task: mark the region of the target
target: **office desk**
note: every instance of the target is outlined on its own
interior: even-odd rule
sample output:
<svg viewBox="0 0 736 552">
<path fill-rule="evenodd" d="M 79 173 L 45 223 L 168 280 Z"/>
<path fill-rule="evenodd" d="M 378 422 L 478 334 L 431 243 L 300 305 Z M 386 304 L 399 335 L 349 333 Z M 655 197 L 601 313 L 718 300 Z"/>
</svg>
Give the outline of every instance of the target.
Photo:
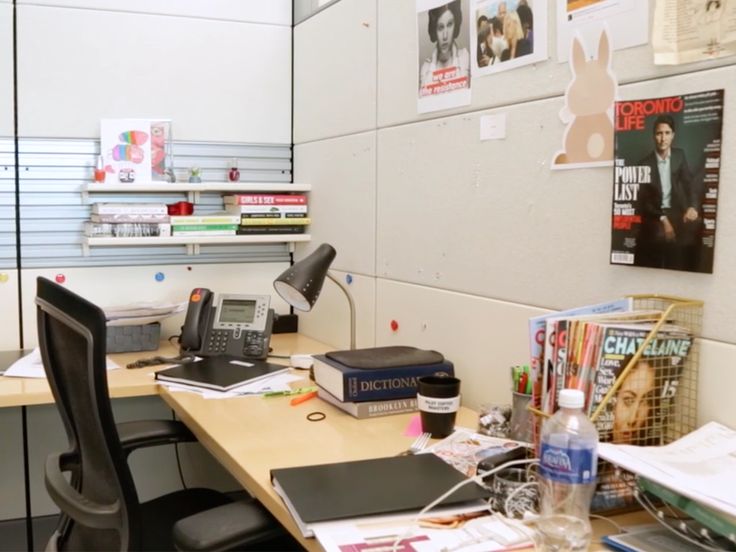
<svg viewBox="0 0 736 552">
<path fill-rule="evenodd" d="M 172 392 L 156 385 L 152 373 L 165 367 L 159 366 L 131 370 L 121 369 L 108 372 L 111 397 L 127 397 L 159 394 L 196 435 L 202 444 L 242 485 L 257 497 L 302 544 L 307 550 L 321 550 L 316 540 L 303 538 L 280 498 L 271 487 L 269 474 L 272 468 L 352 460 L 393 455 L 407 448 L 414 438 L 402 435 L 413 414 L 406 414 L 359 420 L 316 398 L 293 407 L 289 405 L 289 397 L 246 396 L 221 400 L 207 400 L 196 394 L 183 392 Z M 45 380 L 0 377 L 0 406 L 21 406 L 51 403 L 53 398 Z M 324 352 L 332 347 L 297 334 L 276 334 L 272 339 L 273 352 L 277 355 Z M 120 366 L 137 359 L 156 355 L 174 356 L 177 350 L 167 343 L 158 351 L 110 355 Z M 461 426 L 476 428 L 477 413 L 461 407 L 457 422 Z M 639 512 L 613 518 L 620 524 L 637 524 L 649 521 L 646 514 Z M 598 536 L 616 532 L 612 526 L 604 521 L 594 521 L 594 530 Z M 324 421 L 311 422 L 306 419 L 306 414 L 318 410 L 327 415 Z M 273 362 L 287 362 L 272 357 Z"/>
</svg>

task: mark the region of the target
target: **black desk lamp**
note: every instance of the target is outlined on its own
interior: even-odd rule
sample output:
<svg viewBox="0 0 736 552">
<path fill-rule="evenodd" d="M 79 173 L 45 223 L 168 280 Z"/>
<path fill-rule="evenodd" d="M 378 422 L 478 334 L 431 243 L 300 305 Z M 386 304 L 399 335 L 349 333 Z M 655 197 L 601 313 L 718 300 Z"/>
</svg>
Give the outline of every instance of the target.
<svg viewBox="0 0 736 552">
<path fill-rule="evenodd" d="M 299 310 L 310 311 L 319 297 L 325 277 L 329 278 L 339 286 L 347 297 L 350 309 L 350 349 L 355 349 L 355 308 L 353 299 L 346 285 L 341 282 L 329 273 L 328 269 L 336 255 L 336 251 L 331 245 L 324 243 L 308 256 L 292 265 L 274 280 L 274 287 L 278 294 L 290 305 Z"/>
</svg>

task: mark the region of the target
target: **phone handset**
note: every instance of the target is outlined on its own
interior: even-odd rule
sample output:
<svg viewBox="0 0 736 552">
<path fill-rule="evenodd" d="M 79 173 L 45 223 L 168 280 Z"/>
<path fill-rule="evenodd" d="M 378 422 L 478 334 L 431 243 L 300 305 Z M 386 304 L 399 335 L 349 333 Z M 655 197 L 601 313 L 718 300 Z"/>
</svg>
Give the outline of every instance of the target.
<svg viewBox="0 0 736 552">
<path fill-rule="evenodd" d="M 188 306 L 180 340 L 180 349 L 183 351 L 198 351 L 202 349 L 203 341 L 211 313 L 211 306 L 213 297 L 213 293 L 208 289 L 204 288 L 195 288 L 190 294 Z"/>
</svg>

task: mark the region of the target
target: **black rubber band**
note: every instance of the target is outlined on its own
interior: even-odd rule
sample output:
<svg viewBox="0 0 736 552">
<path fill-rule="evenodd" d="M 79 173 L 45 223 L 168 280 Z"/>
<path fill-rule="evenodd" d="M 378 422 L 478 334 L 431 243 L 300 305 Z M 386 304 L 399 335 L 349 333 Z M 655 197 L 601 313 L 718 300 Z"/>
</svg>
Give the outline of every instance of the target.
<svg viewBox="0 0 736 552">
<path fill-rule="evenodd" d="M 311 412 L 306 416 L 307 420 L 314 422 L 321 421 L 325 419 L 326 418 L 326 414 L 322 412 L 318 411 L 313 411 L 315 412 Z"/>
</svg>

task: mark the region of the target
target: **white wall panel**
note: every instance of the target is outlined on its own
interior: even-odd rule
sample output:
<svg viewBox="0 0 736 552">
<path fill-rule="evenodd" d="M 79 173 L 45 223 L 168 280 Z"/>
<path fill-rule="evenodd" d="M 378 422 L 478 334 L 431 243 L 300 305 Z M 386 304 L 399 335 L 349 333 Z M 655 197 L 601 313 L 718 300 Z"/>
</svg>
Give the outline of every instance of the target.
<svg viewBox="0 0 736 552">
<path fill-rule="evenodd" d="M 421 116 L 417 114 L 418 66 L 417 39 L 417 20 L 415 2 L 398 2 L 394 0 L 378 0 L 378 128 L 405 122 L 436 117 L 438 112 Z M 549 23 L 548 28 L 549 60 L 514 70 L 472 80 L 472 105 L 442 112 L 442 114 L 470 111 L 501 105 L 515 104 L 532 99 L 537 99 L 563 94 L 571 76 L 568 65 L 557 63 L 555 57 L 556 31 L 554 0 L 548 0 Z M 650 44 L 614 52 L 613 69 L 620 83 L 632 82 L 669 75 L 685 73 L 704 68 L 734 63 L 733 57 L 701 63 L 676 66 L 653 66 L 653 54 Z M 648 0 L 650 4 L 650 26 L 653 16 L 654 0 Z M 591 45 L 590 50 L 592 55 L 598 45 Z M 474 57 L 475 49 L 474 45 L 469 51 Z M 359 65 L 363 62 L 359 59 L 353 61 Z"/>
<path fill-rule="evenodd" d="M 529 351 L 527 327 L 529 317 L 544 314 L 544 310 L 469 295 L 387 280 L 379 278 L 377 282 L 376 331 L 376 344 L 380 346 L 391 345 L 411 345 L 422 348 L 437 350 L 454 363 L 456 376 L 461 379 L 462 403 L 475 409 L 483 402 L 509 403 L 511 383 L 509 366 L 528 363 Z M 390 325 L 391 320 L 398 322 L 398 331 L 392 331 Z"/>
<path fill-rule="evenodd" d="M 43 4 L 49 6 L 92 9 L 96 10 L 132 12 L 167 15 L 172 15 L 260 23 L 267 23 L 283 25 L 291 25 L 291 0 L 208 0 L 204 3 L 200 0 L 177 0 L 173 2 L 169 0 L 127 0 L 123 2 L 115 0 L 43 0 Z M 30 4 L 38 4 L 38 0 L 17 0 L 17 5 Z"/>
<path fill-rule="evenodd" d="M 698 395 L 698 423 L 703 423 L 714 420 L 732 427 L 736 427 L 736 404 L 732 391 L 736 385 L 736 371 L 734 367 L 736 363 L 736 345 L 704 340 L 701 344 L 700 369 Z"/>
<path fill-rule="evenodd" d="M 20 327 L 18 301 L 18 274 L 17 270 L 0 270 L 0 304 L 2 311 L 3 330 L 0 334 L 0 350 L 10 350 L 19 348 L 20 344 Z"/>
<path fill-rule="evenodd" d="M 294 146 L 294 170 L 295 180 L 312 184 L 310 196 L 310 216 L 313 222 L 310 229 L 314 246 L 326 241 L 335 247 L 338 254 L 332 266 L 336 269 L 370 275 L 375 275 L 376 161 L 376 132 L 371 132 Z"/>
<path fill-rule="evenodd" d="M 138 267 L 104 267 L 49 269 L 25 269 L 22 275 L 23 297 L 22 304 L 25 347 L 36 346 L 36 308 L 34 302 L 36 291 L 36 277 L 41 276 L 54 280 L 58 274 L 65 278 L 65 286 L 101 307 L 112 306 L 142 301 L 187 302 L 190 291 L 196 287 L 206 287 L 217 293 L 238 293 L 271 294 L 271 306 L 279 313 L 288 312 L 288 307 L 274 292 L 272 282 L 287 267 L 288 263 L 241 263 L 241 264 L 148 266 Z M 179 334 L 185 313 L 183 312 L 162 321 L 161 335 L 162 339 Z M 156 281 L 155 277 L 160 271 L 165 277 L 163 281 Z"/>
<path fill-rule="evenodd" d="M 376 0 L 341 0 L 297 26 L 294 32 L 294 142 L 298 143 L 373 129 L 375 125 L 376 101 Z"/>
<path fill-rule="evenodd" d="M 479 117 L 485 113 L 473 113 L 382 130 L 378 134 L 377 276 L 530 305 L 559 309 L 631 293 L 665 293 L 705 300 L 704 336 L 736 343 L 736 327 L 733 323 L 736 301 L 731 285 L 736 277 L 736 259 L 731 253 L 736 235 L 736 219 L 729 215 L 736 210 L 736 196 L 727 184 L 736 178 L 734 161 L 727 156 L 722 159 L 718 225 L 715 256 L 715 275 L 698 274 L 609 265 L 612 176 L 610 168 L 550 172 L 549 161 L 562 142 L 563 126 L 556 117 L 563 100 L 556 98 L 495 110 L 507 114 L 507 139 L 479 142 Z M 679 76 L 622 87 L 622 98 L 650 97 L 726 87 L 726 97 L 734 93 L 735 68 L 731 66 L 700 72 L 697 77 Z M 734 137 L 730 113 L 724 114 L 724 151 L 729 151 Z"/>
<path fill-rule="evenodd" d="M 291 110 L 291 29 L 285 26 L 264 25 L 205 19 L 25 5 L 18 7 L 19 89 L 19 133 L 23 136 L 46 137 L 98 137 L 100 118 L 167 117 L 173 119 L 173 136 L 178 140 L 272 143 L 289 143 Z"/>
<path fill-rule="evenodd" d="M 348 301 L 344 294 L 333 281 L 326 280 L 318 301 L 309 313 L 295 311 L 299 316 L 299 332 L 319 341 L 329 344 L 336 349 L 349 349 L 350 322 Z M 356 317 L 356 347 L 372 347 L 375 342 L 375 278 L 334 270 L 332 274 L 344 284 L 349 273 L 353 280 L 348 286 L 355 303 Z M 303 351 L 303 353 L 311 353 L 315 351 Z"/>
<path fill-rule="evenodd" d="M 13 52 L 12 19 L 13 8 L 11 2 L 4 0 L 0 0 L 0 136 L 8 137 L 13 136 L 14 132 L 13 121 L 13 108 L 14 104 L 13 95 Z"/>
</svg>

